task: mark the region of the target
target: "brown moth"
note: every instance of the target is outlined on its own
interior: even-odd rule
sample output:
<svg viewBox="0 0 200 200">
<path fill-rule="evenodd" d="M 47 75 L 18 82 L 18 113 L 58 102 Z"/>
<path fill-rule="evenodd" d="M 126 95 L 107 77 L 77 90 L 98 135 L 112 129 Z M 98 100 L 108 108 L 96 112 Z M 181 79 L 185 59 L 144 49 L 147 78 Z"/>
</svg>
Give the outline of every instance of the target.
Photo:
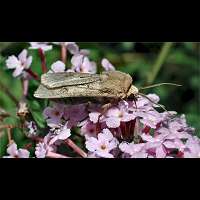
<svg viewBox="0 0 200 200">
<path fill-rule="evenodd" d="M 118 71 L 111 71 L 107 72 L 103 72 L 102 74 L 76 73 L 74 72 L 52 73 L 47 73 L 41 76 L 41 84 L 33 95 L 37 98 L 48 99 L 61 99 L 65 98 L 72 99 L 72 103 L 83 102 L 99 101 L 102 103 L 110 102 L 115 103 L 119 100 L 124 99 L 131 99 L 135 102 L 138 96 L 142 96 L 148 99 L 152 103 L 157 105 L 163 109 L 163 110 L 167 111 L 164 106 L 154 102 L 144 94 L 139 92 L 141 90 L 156 87 L 163 85 L 182 86 L 177 84 L 169 83 L 164 83 L 156 84 L 144 87 L 139 89 L 132 84 L 133 81 L 131 75 Z"/>
<path fill-rule="evenodd" d="M 111 71 L 107 72 L 103 72 L 102 74 L 76 73 L 72 72 L 54 73 L 47 73 L 41 76 L 41 84 L 33 95 L 37 98 L 46 98 L 50 99 L 67 98 L 80 97 L 84 98 L 91 97 L 95 97 L 121 99 L 125 99 L 138 94 L 138 89 L 131 83 L 133 82 L 132 77 L 128 74 L 122 72 L 116 71 Z"/>
</svg>

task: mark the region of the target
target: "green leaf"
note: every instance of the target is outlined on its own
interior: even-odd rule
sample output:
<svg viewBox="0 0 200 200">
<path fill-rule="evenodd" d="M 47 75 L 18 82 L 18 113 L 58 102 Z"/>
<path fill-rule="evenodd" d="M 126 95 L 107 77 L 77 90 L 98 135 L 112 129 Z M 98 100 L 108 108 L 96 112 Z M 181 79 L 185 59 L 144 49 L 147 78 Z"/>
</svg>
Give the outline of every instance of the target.
<svg viewBox="0 0 200 200">
<path fill-rule="evenodd" d="M 197 68 L 198 64 L 198 57 L 194 56 L 195 57 L 190 56 L 183 52 L 185 51 L 181 50 L 178 50 L 180 51 L 174 50 L 176 51 L 172 51 L 168 57 L 167 62 L 170 63 L 186 66 L 196 66 Z"/>
<path fill-rule="evenodd" d="M 0 133 L 0 157 L 4 156 L 6 153 L 7 146 L 8 142 L 8 138 L 6 132 L 6 130 L 1 130 Z"/>
<path fill-rule="evenodd" d="M 36 125 L 40 128 L 45 128 L 45 125 L 46 123 L 44 118 L 42 112 L 34 112 L 36 111 L 30 113 L 32 114 L 34 121 L 38 124 Z"/>
<path fill-rule="evenodd" d="M 195 128 L 196 129 L 195 134 L 196 135 L 200 138 L 200 122 L 199 124 L 200 115 L 198 114 L 188 113 L 187 115 L 186 113 L 187 124 L 188 122 L 189 126 L 191 126 Z"/>
</svg>

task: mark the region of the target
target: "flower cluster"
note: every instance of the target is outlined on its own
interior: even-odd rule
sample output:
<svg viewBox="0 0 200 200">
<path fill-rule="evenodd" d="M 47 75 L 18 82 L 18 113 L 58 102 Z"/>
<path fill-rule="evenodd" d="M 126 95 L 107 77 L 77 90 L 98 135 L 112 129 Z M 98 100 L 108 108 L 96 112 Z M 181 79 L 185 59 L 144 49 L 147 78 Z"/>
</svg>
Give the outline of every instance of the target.
<svg viewBox="0 0 200 200">
<path fill-rule="evenodd" d="M 177 117 L 175 112 L 167 112 L 159 113 L 154 107 L 151 101 L 148 100 L 143 97 L 139 97 L 135 104 L 130 101 L 121 101 L 116 105 L 114 105 L 104 113 L 102 113 L 98 110 L 94 110 L 94 104 L 91 108 L 85 104 L 73 105 L 54 104 L 53 107 L 49 107 L 45 109 L 44 114 L 47 119 L 47 124 L 51 127 L 58 127 L 63 123 L 68 123 L 68 128 L 76 127 L 76 126 L 80 127 L 80 135 L 85 136 L 85 148 L 89 151 L 88 156 L 91 157 L 100 157 L 111 158 L 115 157 L 136 158 L 154 158 L 187 157 L 200 157 L 200 141 L 197 137 L 193 136 L 194 129 L 189 127 L 186 123 L 185 116 Z M 153 101 L 158 101 L 158 97 L 154 94 L 149 94 L 148 97 Z"/>
<path fill-rule="evenodd" d="M 45 137 L 38 140 L 35 150 L 35 157 L 40 158 L 50 157 L 51 155 L 58 156 L 58 147 L 62 144 L 68 144 L 77 153 L 83 157 L 94 158 L 200 158 L 200 139 L 193 134 L 195 130 L 187 125 L 185 115 L 178 116 L 176 112 L 171 111 L 159 112 L 157 108 L 160 100 L 156 94 L 149 94 L 145 96 L 138 95 L 135 100 L 122 100 L 116 103 L 109 103 L 107 106 L 102 103 L 88 103 L 66 104 L 63 100 L 49 103 L 49 106 L 44 109 L 43 114 L 48 127 L 48 132 Z M 71 72 L 88 73 L 97 74 L 97 64 L 89 59 L 90 52 L 84 49 L 80 49 L 75 42 L 54 42 L 51 44 L 46 42 L 41 43 L 31 42 L 31 49 L 40 49 L 44 52 L 52 49 L 52 44 L 58 45 L 62 46 L 71 53 L 71 65 L 69 69 L 61 59 L 53 63 L 47 73 Z M 27 57 L 27 50 L 23 50 L 21 54 L 17 57 L 13 56 L 9 57 L 6 62 L 8 69 L 15 69 L 13 76 L 25 75 L 31 63 L 33 57 Z M 17 150 L 17 145 L 14 143 L 9 146 L 7 151 L 10 157 L 29 157 L 29 151 L 22 149 Z M 34 138 L 38 135 L 35 123 L 31 121 L 26 124 L 29 131 L 28 138 Z M 115 67 L 105 58 L 101 60 L 102 69 L 106 71 L 115 70 Z M 83 141 L 82 148 L 73 143 L 71 139 L 75 135 L 82 138 Z"/>
</svg>

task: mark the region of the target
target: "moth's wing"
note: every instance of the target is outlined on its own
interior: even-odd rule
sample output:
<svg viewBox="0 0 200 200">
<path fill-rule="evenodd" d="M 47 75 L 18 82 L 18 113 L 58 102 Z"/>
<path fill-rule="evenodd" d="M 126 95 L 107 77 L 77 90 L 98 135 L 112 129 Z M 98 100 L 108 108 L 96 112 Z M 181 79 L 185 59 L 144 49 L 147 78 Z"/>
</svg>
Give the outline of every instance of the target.
<svg viewBox="0 0 200 200">
<path fill-rule="evenodd" d="M 41 84 L 40 84 L 36 91 L 34 93 L 34 97 L 39 98 L 43 98 L 41 99 L 46 98 L 51 98 L 52 94 L 51 90 L 47 88 Z"/>
<path fill-rule="evenodd" d="M 90 83 L 85 85 L 71 86 L 61 87 L 59 88 L 49 89 L 43 85 L 41 84 L 35 92 L 34 95 L 34 97 L 38 98 L 47 99 L 53 99 L 66 98 L 70 97 L 71 98 L 76 97 L 80 97 L 84 98 L 89 97 L 100 97 L 115 98 L 116 96 L 109 92 L 104 92 L 99 89 L 101 85 L 101 84 L 94 82 L 95 83 Z"/>
<path fill-rule="evenodd" d="M 105 72 L 100 75 L 96 75 L 80 73 L 65 73 L 47 74 L 43 75 L 42 79 L 42 83 L 37 90 L 34 95 L 35 97 L 40 98 L 56 98 L 79 97 L 101 97 L 114 98 L 118 97 L 119 98 L 123 98 L 127 96 L 128 89 L 130 88 L 132 82 L 132 78 L 127 74 L 120 72 L 117 71 L 113 72 Z"/>
<path fill-rule="evenodd" d="M 98 74 L 80 73 L 68 72 L 65 72 L 61 73 L 47 73 L 42 75 L 41 80 L 41 84 L 50 89 L 57 88 L 65 86 L 72 86 L 86 84 L 98 81 L 100 80 L 100 76 Z"/>
</svg>

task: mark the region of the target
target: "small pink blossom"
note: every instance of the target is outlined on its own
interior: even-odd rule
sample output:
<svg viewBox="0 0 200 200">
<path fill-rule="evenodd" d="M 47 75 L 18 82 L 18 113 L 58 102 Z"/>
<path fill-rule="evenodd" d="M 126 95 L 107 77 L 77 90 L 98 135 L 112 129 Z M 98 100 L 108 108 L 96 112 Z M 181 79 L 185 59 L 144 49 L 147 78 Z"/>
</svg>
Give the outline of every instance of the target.
<svg viewBox="0 0 200 200">
<path fill-rule="evenodd" d="M 148 97 L 146 98 L 142 96 L 140 96 L 138 97 L 136 103 L 137 107 L 136 109 L 134 102 L 132 105 L 132 109 L 145 112 L 150 110 L 154 110 L 154 107 L 158 107 L 158 105 L 152 103 L 152 102 L 157 103 L 158 103 L 160 99 L 159 98 L 157 95 L 153 94 L 152 94 L 145 95 Z M 147 98 L 151 99 L 151 100 L 150 102 Z"/>
<path fill-rule="evenodd" d="M 97 137 L 98 138 L 92 137 L 88 137 L 86 143 L 86 148 L 91 152 L 92 152 L 101 157 L 108 158 L 113 158 L 114 156 L 109 152 L 114 149 L 118 146 L 118 142 L 116 138 L 114 138 L 112 134 L 109 130 L 110 129 L 103 129 L 102 133 L 99 133 Z"/>
<path fill-rule="evenodd" d="M 145 147 L 145 143 L 135 144 L 134 143 L 134 142 L 127 144 L 129 143 L 123 142 L 119 145 L 120 150 L 125 153 L 130 155 L 132 159 L 133 158 L 147 158 L 148 155 L 145 148 L 143 147 Z"/>
<path fill-rule="evenodd" d="M 82 121 L 88 117 L 88 113 L 86 109 L 86 104 L 80 104 L 76 105 L 69 105 L 65 106 L 64 113 L 64 119 L 68 121 L 68 127 L 70 128 L 77 125 L 77 124 L 79 124 L 77 123 Z"/>
<path fill-rule="evenodd" d="M 30 152 L 28 150 L 24 149 L 17 149 L 17 146 L 15 142 L 12 143 L 12 145 L 11 143 L 7 149 L 7 154 L 8 152 L 9 156 L 4 156 L 4 158 L 29 158 Z"/>
<path fill-rule="evenodd" d="M 56 147 L 55 145 L 51 145 L 49 144 L 51 139 L 52 139 L 51 133 L 47 134 L 44 138 L 42 142 L 40 142 L 36 145 L 35 152 L 36 158 L 45 158 L 49 151 L 50 152 L 54 152 L 56 151 Z"/>
<path fill-rule="evenodd" d="M 53 132 L 50 133 L 50 138 L 51 138 L 49 142 L 49 145 L 52 145 L 58 141 L 62 141 L 65 140 L 71 136 L 71 130 L 68 128 L 67 123 L 64 125 L 60 125 L 60 128 L 56 128 Z"/>
<path fill-rule="evenodd" d="M 45 158 L 48 151 L 47 152 L 47 147 L 45 143 L 43 142 L 41 142 L 37 144 L 35 150 L 36 159 L 37 158 Z"/>
<path fill-rule="evenodd" d="M 160 98 L 156 95 L 154 94 L 150 94 L 146 96 L 153 101 L 151 102 L 149 100 L 143 97 L 139 97 L 136 102 L 136 107 L 133 101 L 132 103 L 133 104 L 129 106 L 129 111 L 135 113 L 133 114 L 137 117 L 139 117 L 141 123 L 154 129 L 155 129 L 157 124 L 161 122 L 164 118 L 163 115 L 154 109 L 154 107 L 158 107 L 158 106 L 152 103 L 153 102 L 158 103 L 159 99 Z"/>
<path fill-rule="evenodd" d="M 62 118 L 64 114 L 64 110 L 65 106 L 62 104 L 55 103 L 53 106 L 54 107 L 49 107 L 45 108 L 45 111 L 44 109 L 43 114 L 47 122 L 48 126 L 53 127 L 54 127 L 60 124 L 61 122 L 61 118 Z"/>
<path fill-rule="evenodd" d="M 186 139 L 190 138 L 192 133 L 193 133 L 194 129 L 190 128 L 186 123 L 186 120 L 184 115 L 180 116 L 182 117 L 178 117 L 171 119 L 170 119 L 164 122 L 164 125 L 166 125 L 162 127 L 157 130 L 160 133 L 168 133 L 168 135 L 166 139 L 172 140 L 175 139 Z"/>
<path fill-rule="evenodd" d="M 97 67 L 95 62 L 91 62 L 88 57 L 85 56 L 81 54 L 75 54 L 72 58 L 71 60 L 72 64 L 72 69 L 74 72 L 89 73 L 95 74 L 97 70 Z"/>
<path fill-rule="evenodd" d="M 103 60 L 102 58 L 101 64 L 105 71 L 114 71 L 115 69 L 115 68 L 105 57 Z"/>
<path fill-rule="evenodd" d="M 80 133 L 82 135 L 86 137 L 86 138 L 89 137 L 95 137 L 97 134 L 97 128 L 96 124 L 92 123 L 91 121 L 87 120 L 81 128 Z"/>
<path fill-rule="evenodd" d="M 185 145 L 184 154 L 184 158 L 200 158 L 200 139 L 198 137 L 194 136 L 190 138 L 189 138 L 186 143 Z"/>
<path fill-rule="evenodd" d="M 102 120 L 106 122 L 106 123 L 109 128 L 116 128 L 120 126 L 120 122 L 127 122 L 135 119 L 135 114 L 131 113 L 128 112 L 128 103 L 125 101 L 120 101 L 117 107 L 113 107 L 108 110 L 105 115 L 106 117 Z"/>
<path fill-rule="evenodd" d="M 141 136 L 143 140 L 143 141 L 147 141 L 147 143 L 145 145 L 146 150 L 149 151 L 153 152 L 155 153 L 155 157 L 158 158 L 165 158 L 167 154 L 165 143 L 165 137 L 169 134 L 165 133 L 167 134 L 161 134 L 157 136 L 153 137 L 150 135 L 142 134 Z"/>
<path fill-rule="evenodd" d="M 50 69 L 49 73 L 53 73 L 51 72 L 55 73 L 64 72 L 65 70 L 65 64 L 61 61 L 58 61 L 54 62 L 51 66 L 51 71 Z"/>
<path fill-rule="evenodd" d="M 52 45 L 49 45 L 49 42 L 30 42 L 31 47 L 30 45 L 29 49 L 40 49 L 44 52 L 47 51 L 52 50 Z"/>
<path fill-rule="evenodd" d="M 156 128 L 157 124 L 161 122 L 162 120 L 160 113 L 158 113 L 158 112 L 154 110 L 155 111 L 141 112 L 137 112 L 136 114 L 139 118 L 140 116 L 140 121 L 141 123 L 154 129 Z"/>
<path fill-rule="evenodd" d="M 19 57 L 13 56 L 15 55 L 8 57 L 8 59 L 6 61 L 6 65 L 8 69 L 15 69 L 13 73 L 13 76 L 16 77 L 22 74 L 24 74 L 24 70 L 29 68 L 32 62 L 32 56 L 27 57 L 28 52 L 25 48 L 18 56 Z"/>
<path fill-rule="evenodd" d="M 33 121 L 29 121 L 31 122 L 26 122 L 25 124 L 28 130 L 27 136 L 29 137 L 33 137 L 37 135 L 37 127 L 35 122 Z"/>
</svg>

